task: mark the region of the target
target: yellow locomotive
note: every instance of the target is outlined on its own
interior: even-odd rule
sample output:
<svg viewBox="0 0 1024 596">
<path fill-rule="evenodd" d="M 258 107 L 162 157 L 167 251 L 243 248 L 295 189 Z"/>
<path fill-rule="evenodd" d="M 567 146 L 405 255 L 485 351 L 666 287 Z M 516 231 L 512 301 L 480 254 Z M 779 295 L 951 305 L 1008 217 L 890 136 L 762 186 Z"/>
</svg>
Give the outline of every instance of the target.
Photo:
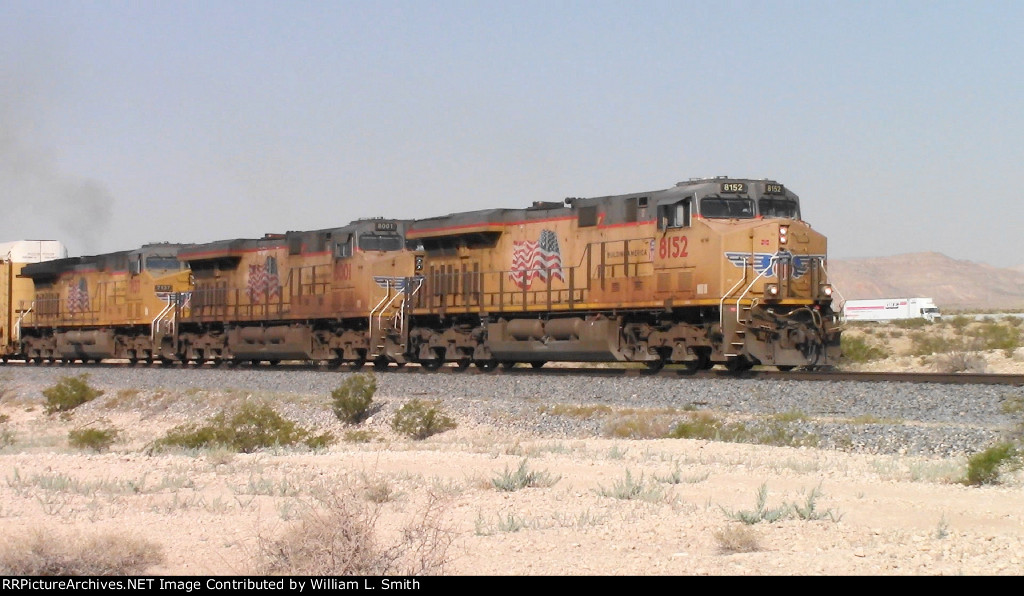
<svg viewBox="0 0 1024 596">
<path fill-rule="evenodd" d="M 407 363 L 408 299 L 418 288 L 416 273 L 423 257 L 405 248 L 404 221 L 367 218 L 341 228 L 267 235 L 259 239 L 230 240 L 192 246 L 180 252 L 179 258 L 190 267 L 194 282 L 190 297 L 182 310 L 175 343 L 180 360 L 278 363 L 282 360 L 325 361 L 334 365 L 349 361 L 356 369 L 369 359 L 380 368 L 390 362 Z"/>
<path fill-rule="evenodd" d="M 125 359 L 135 361 L 247 362 L 312 361 L 359 366 L 370 360 L 378 368 L 415 362 L 430 370 L 452 362 L 461 370 L 474 363 L 483 370 L 526 362 L 538 367 L 549 361 L 639 361 L 654 369 L 676 362 L 696 371 L 720 364 L 738 372 L 760 363 L 783 369 L 832 366 L 840 356 L 840 335 L 827 272 L 826 239 L 801 219 L 799 197 L 776 181 L 719 177 L 684 181 L 666 190 L 538 203 L 524 209 L 491 209 L 418 220 L 364 219 L 342 227 L 195 244 L 154 244 L 131 251 L 19 265 L 7 261 L 8 291 L 1 357 L 22 357 L 31 361 Z M 35 288 L 14 284 L 17 269 Z"/>
<path fill-rule="evenodd" d="M 34 300 L 21 322 L 19 350 L 26 359 L 36 362 L 63 360 L 99 361 L 106 358 L 152 361 L 156 357 L 170 358 L 173 350 L 161 354 L 160 348 L 165 342 L 168 326 L 172 324 L 176 296 L 189 290 L 189 272 L 176 257 L 180 244 L 151 244 L 135 250 L 92 256 L 66 258 L 25 265 L 20 276 L 30 279 L 34 287 Z"/>
<path fill-rule="evenodd" d="M 537 367 L 548 361 L 637 361 L 656 369 L 668 363 L 681 363 L 695 370 L 722 364 L 737 372 L 761 363 L 785 369 L 834 365 L 840 355 L 839 335 L 826 268 L 826 239 L 800 218 L 799 197 L 776 181 L 719 177 L 686 181 L 666 190 L 555 202 L 538 202 L 525 209 L 497 209 L 455 214 L 412 222 L 406 233 L 408 240 L 425 251 L 424 285 L 413 301 L 414 330 L 411 340 L 417 358 L 430 367 L 451 360 L 461 368 L 473 363 L 484 369 L 527 361 Z"/>
</svg>

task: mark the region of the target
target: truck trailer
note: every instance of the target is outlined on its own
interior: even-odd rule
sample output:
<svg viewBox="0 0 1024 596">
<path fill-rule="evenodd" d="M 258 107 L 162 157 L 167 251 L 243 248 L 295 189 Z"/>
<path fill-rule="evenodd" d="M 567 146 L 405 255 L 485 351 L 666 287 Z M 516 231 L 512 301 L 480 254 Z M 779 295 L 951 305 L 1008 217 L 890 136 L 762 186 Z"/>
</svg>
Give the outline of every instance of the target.
<svg viewBox="0 0 1024 596">
<path fill-rule="evenodd" d="M 846 321 L 885 321 L 922 318 L 932 322 L 941 318 L 940 311 L 931 298 L 887 298 L 883 299 L 848 300 L 844 303 L 842 312 Z"/>
</svg>

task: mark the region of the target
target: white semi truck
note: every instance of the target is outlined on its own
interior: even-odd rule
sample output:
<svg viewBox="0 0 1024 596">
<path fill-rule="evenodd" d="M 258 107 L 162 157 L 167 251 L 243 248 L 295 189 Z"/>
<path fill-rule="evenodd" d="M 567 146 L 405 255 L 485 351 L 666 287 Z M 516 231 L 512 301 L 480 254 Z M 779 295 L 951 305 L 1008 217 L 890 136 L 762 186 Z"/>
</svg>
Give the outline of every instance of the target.
<svg viewBox="0 0 1024 596">
<path fill-rule="evenodd" d="M 930 321 L 941 319 L 941 312 L 931 298 L 884 298 L 886 299 L 848 300 L 843 305 L 843 317 L 848 321 L 885 321 L 920 318 Z"/>
</svg>

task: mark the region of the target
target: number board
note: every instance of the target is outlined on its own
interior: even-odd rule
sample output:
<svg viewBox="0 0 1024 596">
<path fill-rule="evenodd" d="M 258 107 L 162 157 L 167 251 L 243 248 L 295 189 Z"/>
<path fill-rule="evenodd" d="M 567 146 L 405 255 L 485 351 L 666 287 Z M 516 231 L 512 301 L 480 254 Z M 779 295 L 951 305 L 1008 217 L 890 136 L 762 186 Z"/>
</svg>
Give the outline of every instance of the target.
<svg viewBox="0 0 1024 596">
<path fill-rule="evenodd" d="M 721 183 L 721 193 L 747 193 L 746 183 L 734 182 L 728 182 L 726 183 Z"/>
<path fill-rule="evenodd" d="M 783 185 L 779 184 L 771 183 L 767 183 L 764 187 L 764 194 L 771 194 L 778 195 L 785 194 L 785 190 Z"/>
<path fill-rule="evenodd" d="M 397 231 L 397 223 L 393 222 L 375 222 L 375 231 Z"/>
</svg>

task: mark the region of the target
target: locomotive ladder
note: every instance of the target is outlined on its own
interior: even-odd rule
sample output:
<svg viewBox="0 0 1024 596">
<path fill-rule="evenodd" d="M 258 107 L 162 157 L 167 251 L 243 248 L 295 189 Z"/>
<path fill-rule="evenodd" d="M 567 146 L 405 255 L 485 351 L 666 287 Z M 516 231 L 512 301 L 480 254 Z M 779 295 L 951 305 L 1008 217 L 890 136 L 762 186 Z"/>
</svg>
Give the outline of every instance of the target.
<svg viewBox="0 0 1024 596">
<path fill-rule="evenodd" d="M 748 294 L 755 283 L 775 268 L 776 263 L 782 259 L 778 256 L 772 256 L 768 264 L 743 290 L 735 299 L 736 313 L 736 320 L 737 324 L 733 341 L 729 341 L 729 348 L 726 353 L 725 357 L 733 357 L 740 356 L 745 343 L 746 329 L 750 319 L 749 315 L 753 305 L 745 305 L 741 304 L 744 297 Z M 746 268 L 744 268 L 744 275 L 722 298 L 720 302 L 720 327 L 725 333 L 725 300 L 734 293 L 743 283 L 746 278 Z M 745 264 L 752 267 L 752 264 L 744 258 Z"/>
<path fill-rule="evenodd" d="M 372 355 L 378 355 L 383 354 L 386 347 L 386 342 L 389 335 L 398 335 L 401 339 L 399 346 L 404 351 L 407 343 L 406 322 L 406 309 L 412 298 L 419 290 L 423 283 L 423 278 L 418 276 L 385 280 L 385 295 L 370 312 L 369 320 L 371 339 L 373 346 Z"/>
</svg>

